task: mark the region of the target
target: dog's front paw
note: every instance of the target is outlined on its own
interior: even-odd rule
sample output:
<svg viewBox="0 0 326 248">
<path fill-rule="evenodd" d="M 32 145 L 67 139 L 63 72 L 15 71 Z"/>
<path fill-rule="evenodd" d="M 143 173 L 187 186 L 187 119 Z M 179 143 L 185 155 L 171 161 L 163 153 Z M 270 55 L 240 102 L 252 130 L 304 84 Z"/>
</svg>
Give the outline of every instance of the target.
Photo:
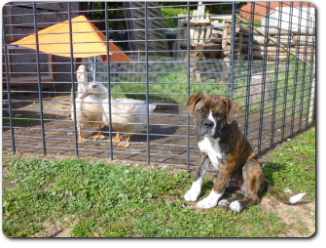
<svg viewBox="0 0 326 248">
<path fill-rule="evenodd" d="M 235 212 L 239 212 L 243 209 L 243 205 L 242 207 L 239 201 L 233 201 L 230 205 L 229 207 L 231 211 Z"/>
<path fill-rule="evenodd" d="M 216 206 L 217 204 L 217 202 L 212 199 L 207 197 L 207 198 L 204 199 L 197 203 L 197 207 L 204 209 L 212 208 Z"/>
<path fill-rule="evenodd" d="M 184 198 L 186 201 L 191 202 L 196 201 L 200 193 L 200 189 L 198 190 L 191 189 L 185 194 Z"/>
<path fill-rule="evenodd" d="M 204 199 L 197 203 L 197 207 L 205 209 L 209 208 L 213 208 L 213 207 L 217 206 L 218 201 L 222 194 L 215 193 L 212 189 L 212 191 L 208 197 Z"/>
</svg>

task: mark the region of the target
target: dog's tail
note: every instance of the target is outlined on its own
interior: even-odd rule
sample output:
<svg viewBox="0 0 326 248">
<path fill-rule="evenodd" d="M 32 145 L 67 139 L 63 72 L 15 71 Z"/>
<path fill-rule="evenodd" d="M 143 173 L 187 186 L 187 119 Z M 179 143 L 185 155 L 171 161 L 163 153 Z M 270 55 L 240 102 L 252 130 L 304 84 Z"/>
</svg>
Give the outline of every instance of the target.
<svg viewBox="0 0 326 248">
<path fill-rule="evenodd" d="M 265 183 L 265 190 L 272 195 L 278 200 L 285 204 L 292 205 L 299 201 L 306 193 L 300 193 L 291 197 L 282 195 L 278 192 L 271 186 L 266 182 Z"/>
</svg>

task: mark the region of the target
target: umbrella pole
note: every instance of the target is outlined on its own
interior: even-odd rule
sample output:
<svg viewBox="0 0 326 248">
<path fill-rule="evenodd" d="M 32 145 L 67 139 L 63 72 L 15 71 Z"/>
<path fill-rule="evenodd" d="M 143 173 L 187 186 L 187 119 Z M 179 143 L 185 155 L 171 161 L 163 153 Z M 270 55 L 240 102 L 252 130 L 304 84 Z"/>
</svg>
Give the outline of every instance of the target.
<svg viewBox="0 0 326 248">
<path fill-rule="evenodd" d="M 139 67 L 140 53 L 140 49 L 138 49 L 138 78 L 137 83 L 138 81 L 137 94 L 137 98 L 138 100 L 139 86 Z"/>
</svg>

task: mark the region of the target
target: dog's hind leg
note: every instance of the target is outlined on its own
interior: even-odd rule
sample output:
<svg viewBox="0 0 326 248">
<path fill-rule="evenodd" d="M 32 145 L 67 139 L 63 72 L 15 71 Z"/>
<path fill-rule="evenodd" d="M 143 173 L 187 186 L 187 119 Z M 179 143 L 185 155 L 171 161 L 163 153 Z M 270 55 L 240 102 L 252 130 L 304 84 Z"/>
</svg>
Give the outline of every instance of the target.
<svg viewBox="0 0 326 248">
<path fill-rule="evenodd" d="M 194 181 L 193 181 L 191 189 L 185 194 L 184 199 L 187 201 L 196 201 L 201 191 L 202 178 L 206 171 L 210 162 L 210 160 L 208 156 L 206 154 L 202 153 L 200 155 L 199 164 Z"/>
<path fill-rule="evenodd" d="M 244 198 L 244 196 L 241 190 L 242 189 L 233 185 L 229 182 L 228 186 L 225 189 L 225 193 L 233 194 L 233 196 L 229 198 L 223 199 L 218 202 L 218 206 L 220 207 L 224 207 L 228 208 L 231 202 L 235 201 L 236 200 L 240 200 Z M 218 174 L 216 174 L 213 178 L 213 182 L 214 186 L 217 182 L 218 180 Z"/>
<path fill-rule="evenodd" d="M 236 200 L 230 203 L 229 208 L 234 212 L 239 212 L 246 207 L 260 203 L 259 202 L 259 192 L 261 191 L 265 181 L 263 172 L 260 165 L 256 160 L 252 159 L 248 159 L 246 163 L 242 169 L 244 183 L 244 187 L 245 191 L 244 194 L 244 198 L 240 200 Z"/>
<path fill-rule="evenodd" d="M 230 204 L 233 202 L 238 200 L 238 201 L 243 199 L 244 197 L 244 195 L 240 193 L 236 193 L 235 196 L 236 197 L 232 197 L 220 200 L 218 203 L 219 208 L 220 207 L 224 207 L 229 208 Z"/>
</svg>

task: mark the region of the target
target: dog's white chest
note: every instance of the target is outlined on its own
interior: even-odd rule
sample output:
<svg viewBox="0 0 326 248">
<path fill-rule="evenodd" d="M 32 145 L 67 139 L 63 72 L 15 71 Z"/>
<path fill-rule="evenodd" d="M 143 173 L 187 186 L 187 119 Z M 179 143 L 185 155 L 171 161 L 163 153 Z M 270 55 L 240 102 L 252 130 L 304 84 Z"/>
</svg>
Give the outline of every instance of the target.
<svg viewBox="0 0 326 248">
<path fill-rule="evenodd" d="M 219 138 L 215 139 L 207 138 L 209 137 L 204 137 L 202 141 L 198 142 L 198 146 L 201 152 L 206 153 L 210 159 L 214 167 L 214 168 L 218 170 L 219 168 L 218 158 L 221 159 L 222 159 L 222 153 L 221 149 L 219 145 Z"/>
</svg>

